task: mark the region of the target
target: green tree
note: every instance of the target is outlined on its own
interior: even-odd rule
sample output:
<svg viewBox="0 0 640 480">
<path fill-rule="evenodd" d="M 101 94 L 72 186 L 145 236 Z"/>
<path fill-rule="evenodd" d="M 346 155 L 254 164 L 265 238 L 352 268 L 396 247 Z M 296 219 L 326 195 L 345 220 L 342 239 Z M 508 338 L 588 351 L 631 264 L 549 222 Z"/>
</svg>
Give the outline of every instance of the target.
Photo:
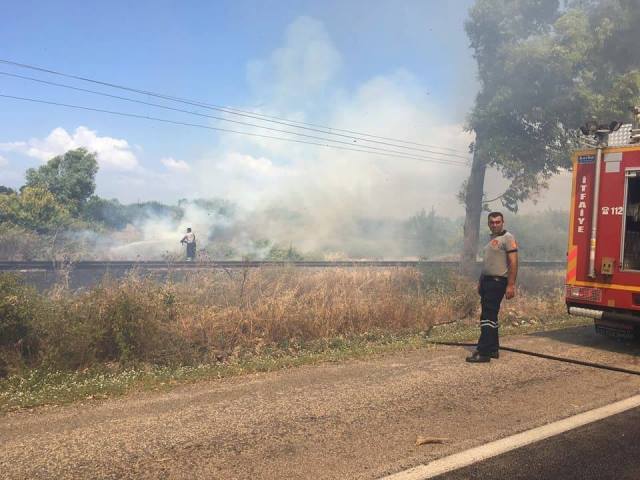
<svg viewBox="0 0 640 480">
<path fill-rule="evenodd" d="M 634 44 L 640 15 L 637 0 L 573 0 L 562 6 L 558 0 L 478 0 L 471 9 L 469 19 L 465 25 L 478 66 L 480 89 L 473 109 L 469 116 L 468 126 L 476 135 L 473 151 L 474 155 L 470 175 L 459 194 L 466 207 L 462 261 L 462 270 L 470 273 L 477 252 L 480 217 L 488 202 L 484 195 L 484 179 L 487 166 L 496 167 L 511 184 L 498 198 L 506 209 L 516 212 L 520 202 L 535 195 L 547 185 L 547 180 L 561 169 L 570 167 L 570 151 L 576 147 L 577 128 L 587 120 L 594 118 L 601 121 L 630 119 L 628 107 L 640 101 L 640 56 Z"/>
<path fill-rule="evenodd" d="M 411 255 L 418 255 L 425 259 L 437 255 L 450 254 L 452 246 L 459 240 L 459 225 L 456 221 L 446 217 L 442 217 L 437 215 L 433 207 L 428 213 L 423 209 L 404 222 L 403 227 L 405 237 L 408 241 Z"/>
<path fill-rule="evenodd" d="M 282 247 L 277 245 L 273 245 L 270 249 L 265 259 L 273 261 L 301 261 L 305 259 L 304 255 L 299 252 L 296 248 L 291 245 L 287 248 Z"/>
<path fill-rule="evenodd" d="M 45 164 L 36 169 L 32 168 L 27 170 L 25 187 L 43 186 L 54 195 L 59 202 L 66 206 L 73 215 L 79 215 L 87 201 L 93 194 L 96 188 L 95 179 L 98 169 L 98 165 L 95 153 L 90 153 L 84 148 L 67 151 L 64 155 L 56 156 Z"/>
<path fill-rule="evenodd" d="M 518 243 L 521 249 L 521 256 L 523 260 L 563 261 L 566 257 L 569 213 L 565 211 L 547 210 L 547 211 L 534 214 L 524 214 L 510 215 L 507 220 L 507 228 L 516 232 Z"/>
<path fill-rule="evenodd" d="M 69 212 L 43 185 L 24 187 L 19 194 L 0 194 L 0 222 L 12 224 L 40 233 L 57 233 L 70 224 L 71 216 Z"/>
<path fill-rule="evenodd" d="M 104 199 L 94 195 L 87 200 L 83 210 L 83 218 L 88 221 L 102 225 L 109 228 L 122 229 L 131 221 L 128 215 L 127 207 L 123 205 L 116 199 Z"/>
</svg>

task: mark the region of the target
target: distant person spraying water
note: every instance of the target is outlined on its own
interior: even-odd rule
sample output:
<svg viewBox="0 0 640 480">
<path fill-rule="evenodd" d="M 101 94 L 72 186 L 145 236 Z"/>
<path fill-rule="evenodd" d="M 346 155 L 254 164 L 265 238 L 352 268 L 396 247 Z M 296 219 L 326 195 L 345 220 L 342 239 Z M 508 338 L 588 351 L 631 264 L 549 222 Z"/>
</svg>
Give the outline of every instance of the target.
<svg viewBox="0 0 640 480">
<path fill-rule="evenodd" d="M 180 242 L 182 244 L 186 244 L 186 261 L 194 261 L 196 253 L 196 243 L 195 236 L 192 232 L 191 228 L 187 228 L 187 232 Z"/>
</svg>

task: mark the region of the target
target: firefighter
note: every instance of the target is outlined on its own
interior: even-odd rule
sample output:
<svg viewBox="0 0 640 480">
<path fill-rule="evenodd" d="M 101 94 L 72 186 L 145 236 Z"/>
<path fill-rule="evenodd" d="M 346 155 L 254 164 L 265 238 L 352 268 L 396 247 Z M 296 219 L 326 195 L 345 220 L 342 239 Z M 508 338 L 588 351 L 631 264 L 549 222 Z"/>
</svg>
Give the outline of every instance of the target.
<svg viewBox="0 0 640 480">
<path fill-rule="evenodd" d="M 191 228 L 187 228 L 186 233 L 179 243 L 186 244 L 186 261 L 192 261 L 195 259 L 196 249 L 196 245 L 195 234 L 193 233 Z"/>
<path fill-rule="evenodd" d="M 501 212 L 491 212 L 488 216 L 488 225 L 491 232 L 489 241 L 484 248 L 483 264 L 478 286 L 478 292 L 481 298 L 480 335 L 476 350 L 465 361 L 473 363 L 481 363 L 488 362 L 493 358 L 499 358 L 498 314 L 501 302 L 504 296 L 508 299 L 514 298 L 516 292 L 515 287 L 518 265 L 518 250 L 516 241 L 513 235 L 504 229 L 504 219 Z"/>
</svg>

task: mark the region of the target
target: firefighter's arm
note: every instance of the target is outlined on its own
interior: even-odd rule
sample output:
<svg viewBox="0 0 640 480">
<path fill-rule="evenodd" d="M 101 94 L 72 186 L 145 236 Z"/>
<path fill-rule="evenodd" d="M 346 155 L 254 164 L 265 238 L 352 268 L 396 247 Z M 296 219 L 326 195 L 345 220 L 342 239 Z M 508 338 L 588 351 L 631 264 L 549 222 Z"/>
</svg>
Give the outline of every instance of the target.
<svg viewBox="0 0 640 480">
<path fill-rule="evenodd" d="M 511 252 L 507 253 L 508 265 L 509 263 L 507 282 L 507 287 L 505 296 L 508 299 L 515 297 L 516 292 L 515 288 L 518 266 L 518 255 L 516 250 Z"/>
</svg>

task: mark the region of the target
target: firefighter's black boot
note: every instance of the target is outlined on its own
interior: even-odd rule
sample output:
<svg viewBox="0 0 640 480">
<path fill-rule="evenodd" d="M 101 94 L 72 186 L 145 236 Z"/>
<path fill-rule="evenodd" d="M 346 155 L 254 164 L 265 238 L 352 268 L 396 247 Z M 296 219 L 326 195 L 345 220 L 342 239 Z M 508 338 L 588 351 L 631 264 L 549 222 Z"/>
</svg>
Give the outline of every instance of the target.
<svg viewBox="0 0 640 480">
<path fill-rule="evenodd" d="M 471 355 L 466 358 L 466 361 L 470 363 L 485 363 L 490 362 L 491 358 L 490 356 L 483 355 L 479 352 L 476 349 Z"/>
</svg>

